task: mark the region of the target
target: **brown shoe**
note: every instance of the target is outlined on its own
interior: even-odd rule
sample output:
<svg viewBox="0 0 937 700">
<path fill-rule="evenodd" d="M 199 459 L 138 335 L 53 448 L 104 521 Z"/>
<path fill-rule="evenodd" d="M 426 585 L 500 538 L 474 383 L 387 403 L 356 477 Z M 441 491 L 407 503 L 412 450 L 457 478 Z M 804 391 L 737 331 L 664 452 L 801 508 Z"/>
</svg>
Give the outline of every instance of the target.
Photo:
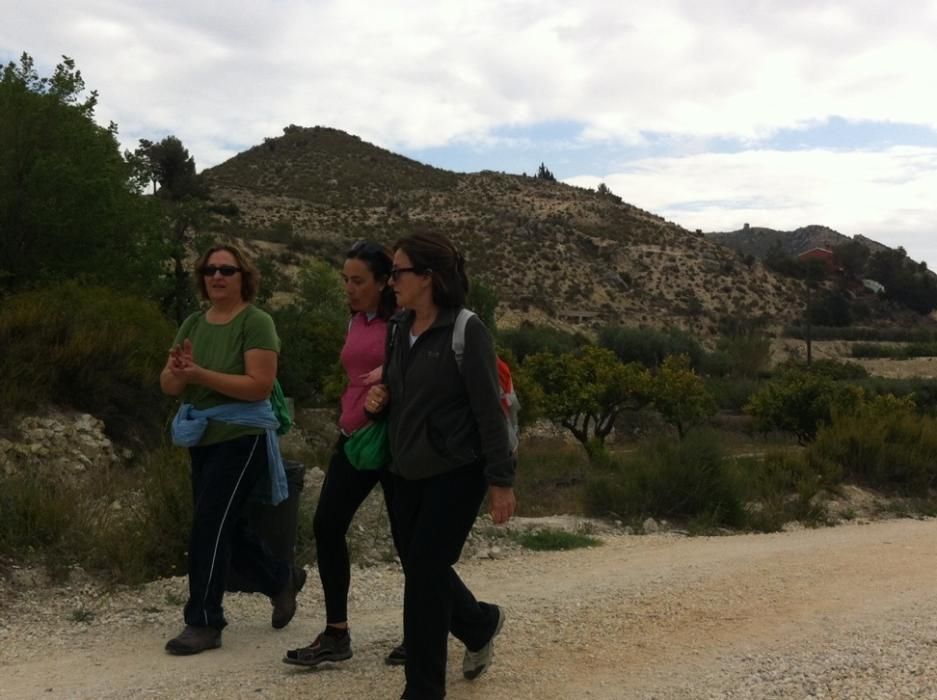
<svg viewBox="0 0 937 700">
<path fill-rule="evenodd" d="M 165 648 L 168 653 L 175 655 L 190 655 L 199 653 L 203 651 L 221 647 L 221 630 L 213 627 L 201 627 L 186 625 L 180 634 L 166 643 Z"/>
<path fill-rule="evenodd" d="M 297 606 L 296 598 L 306 582 L 307 574 L 303 568 L 293 567 L 290 578 L 282 591 L 271 599 L 273 609 L 271 623 L 276 630 L 287 626 L 295 614 Z"/>
</svg>

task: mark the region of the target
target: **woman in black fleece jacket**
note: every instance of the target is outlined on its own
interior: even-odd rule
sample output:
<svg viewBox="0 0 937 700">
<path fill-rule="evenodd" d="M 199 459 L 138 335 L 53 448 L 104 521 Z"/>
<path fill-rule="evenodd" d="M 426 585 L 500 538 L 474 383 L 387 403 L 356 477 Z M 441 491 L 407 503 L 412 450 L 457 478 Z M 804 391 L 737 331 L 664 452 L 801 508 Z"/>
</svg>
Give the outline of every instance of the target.
<svg viewBox="0 0 937 700">
<path fill-rule="evenodd" d="M 451 345 L 454 318 L 464 303 L 468 287 L 463 257 L 445 237 L 433 233 L 405 237 L 396 243 L 391 283 L 402 311 L 391 321 L 383 384 L 371 388 L 365 410 L 375 414 L 387 412 L 395 490 L 393 507 L 397 523 L 405 578 L 404 633 L 406 644 L 406 685 L 402 698 L 409 700 L 439 700 L 445 696 L 447 637 L 450 632 L 466 646 L 462 675 L 472 681 L 490 666 L 494 638 L 500 631 L 505 613 L 496 605 L 477 601 L 453 569 L 487 492 L 492 520 L 501 525 L 512 516 L 516 505 L 513 490 L 514 460 L 501 407 L 494 348 L 486 326 L 475 316 L 467 322 L 462 367 L 458 366 Z"/>
</svg>

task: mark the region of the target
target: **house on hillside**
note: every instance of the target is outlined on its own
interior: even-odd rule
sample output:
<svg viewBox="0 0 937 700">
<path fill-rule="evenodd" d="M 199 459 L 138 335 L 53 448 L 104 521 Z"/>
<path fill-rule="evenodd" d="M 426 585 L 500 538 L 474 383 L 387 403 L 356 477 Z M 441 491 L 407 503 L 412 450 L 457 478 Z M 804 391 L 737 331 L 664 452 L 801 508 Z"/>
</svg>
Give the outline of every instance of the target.
<svg viewBox="0 0 937 700">
<path fill-rule="evenodd" d="M 805 263 L 814 260 L 821 261 L 826 267 L 828 273 L 833 273 L 835 270 L 833 251 L 828 247 L 815 247 L 803 252 L 797 256 L 800 262 Z"/>
</svg>

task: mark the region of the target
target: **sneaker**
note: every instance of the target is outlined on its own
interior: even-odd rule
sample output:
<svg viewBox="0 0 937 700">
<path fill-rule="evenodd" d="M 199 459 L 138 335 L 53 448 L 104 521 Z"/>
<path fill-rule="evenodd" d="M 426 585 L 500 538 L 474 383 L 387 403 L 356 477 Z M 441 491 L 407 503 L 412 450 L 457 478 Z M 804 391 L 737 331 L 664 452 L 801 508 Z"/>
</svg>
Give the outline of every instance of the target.
<svg viewBox="0 0 937 700">
<path fill-rule="evenodd" d="M 474 680 L 487 671 L 491 663 L 493 655 L 493 643 L 496 636 L 500 633 L 504 620 L 505 616 L 501 608 L 494 605 L 498 617 L 495 629 L 487 644 L 477 651 L 470 651 L 467 647 L 463 659 L 463 676 L 468 680 Z"/>
<path fill-rule="evenodd" d="M 392 649 L 385 658 L 385 664 L 393 666 L 405 665 L 406 661 L 406 650 L 404 642 L 402 642 Z"/>
<path fill-rule="evenodd" d="M 353 656 L 350 641 L 350 634 L 346 634 L 341 638 L 337 639 L 321 632 L 312 643 L 304 647 L 287 651 L 283 659 L 283 663 L 313 667 L 325 662 L 336 662 L 346 660 Z"/>
<path fill-rule="evenodd" d="M 273 607 L 271 622 L 273 628 L 280 629 L 288 625 L 295 614 L 297 606 L 296 598 L 306 582 L 307 574 L 303 568 L 292 567 L 290 578 L 283 590 L 271 599 Z"/>
<path fill-rule="evenodd" d="M 187 625 L 180 634 L 166 643 L 165 650 L 169 653 L 175 655 L 190 655 L 199 653 L 203 651 L 221 647 L 221 630 L 213 627 L 202 627 Z"/>
</svg>

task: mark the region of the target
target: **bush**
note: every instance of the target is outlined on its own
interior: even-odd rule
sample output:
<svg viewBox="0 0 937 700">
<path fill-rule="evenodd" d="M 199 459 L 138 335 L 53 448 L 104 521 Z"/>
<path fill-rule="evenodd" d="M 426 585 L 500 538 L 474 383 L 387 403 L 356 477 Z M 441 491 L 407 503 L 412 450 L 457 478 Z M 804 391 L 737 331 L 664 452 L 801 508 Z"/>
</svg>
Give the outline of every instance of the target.
<svg viewBox="0 0 937 700">
<path fill-rule="evenodd" d="M 793 521 L 817 522 L 823 515 L 823 509 L 814 501 L 817 494 L 837 480 L 835 476 L 818 469 L 816 462 L 807 460 L 803 454 L 777 450 L 773 450 L 760 457 L 747 456 L 731 461 L 731 467 L 742 487 L 747 504 L 746 511 L 746 525 L 753 530 L 767 532 L 780 530 L 785 523 Z"/>
<path fill-rule="evenodd" d="M 707 431 L 693 431 L 682 442 L 660 437 L 643 444 L 635 454 L 622 458 L 612 457 L 608 471 L 598 473 L 588 481 L 586 496 L 587 512 L 596 515 L 614 514 L 623 518 L 649 516 L 703 521 L 719 525 L 738 526 L 744 521 L 743 494 L 739 483 L 725 462 L 718 434 Z"/>
<path fill-rule="evenodd" d="M 544 352 L 555 354 L 561 354 L 571 352 L 588 343 L 586 339 L 580 335 L 545 326 L 530 324 L 525 324 L 517 328 L 499 331 L 497 338 L 498 345 L 503 347 L 515 357 L 517 362 L 522 364 L 527 356 Z"/>
<path fill-rule="evenodd" d="M 777 370 L 781 373 L 792 370 L 806 372 L 835 381 L 864 379 L 869 377 L 868 371 L 862 366 L 856 363 L 831 359 L 813 360 L 810 365 L 791 360 L 785 362 L 778 366 Z"/>
<path fill-rule="evenodd" d="M 852 356 L 858 358 L 883 358 L 906 359 L 921 357 L 932 357 L 937 356 L 937 342 L 922 342 L 896 346 L 865 343 L 856 343 L 851 350 Z"/>
<path fill-rule="evenodd" d="M 931 415 L 937 415 L 937 379 L 907 378 L 902 379 L 877 377 L 872 377 L 855 383 L 869 396 L 878 396 L 890 394 L 900 398 L 908 398 L 912 400 L 919 412 Z"/>
<path fill-rule="evenodd" d="M 706 377 L 705 382 L 707 390 L 713 397 L 719 409 L 730 411 L 742 411 L 753 395 L 764 386 L 766 380 L 740 377 Z"/>
<path fill-rule="evenodd" d="M 818 462 L 827 462 L 841 468 L 844 480 L 873 487 L 897 491 L 906 495 L 924 495 L 937 485 L 937 419 L 916 414 L 911 400 L 881 395 L 853 412 L 837 412 L 831 425 L 820 430 L 809 452 L 810 456 Z"/>
<path fill-rule="evenodd" d="M 0 313 L 0 344 L 5 350 L 0 359 L 0 406 L 7 411 L 29 410 L 50 403 L 90 413 L 102 419 L 111 438 L 151 445 L 159 439 L 170 404 L 160 391 L 157 379 L 174 335 L 173 325 L 163 317 L 155 304 L 99 287 L 83 288 L 69 281 L 55 287 L 13 296 L 6 300 Z"/>
<path fill-rule="evenodd" d="M 889 327 L 885 328 L 871 327 L 845 327 L 811 326 L 811 336 L 813 340 L 834 340 L 894 342 L 937 342 L 937 330 L 929 328 L 903 328 Z M 789 326 L 784 328 L 782 335 L 789 338 L 806 339 L 806 328 L 799 326 Z"/>
<path fill-rule="evenodd" d="M 691 367 L 696 370 L 700 368 L 705 353 L 697 340 L 685 331 L 673 328 L 659 330 L 645 327 L 631 328 L 609 326 L 600 330 L 598 340 L 599 346 L 612 350 L 622 363 L 638 362 L 649 368 L 656 368 L 670 355 L 686 355 L 689 359 Z"/>
<path fill-rule="evenodd" d="M 745 409 L 756 421 L 757 428 L 762 431 L 780 430 L 793 433 L 801 444 L 813 440 L 821 426 L 829 423 L 836 408 L 859 404 L 864 395 L 861 389 L 836 383 L 826 377 L 803 371 L 789 370 L 776 379 L 769 382 L 751 398 Z"/>
</svg>

